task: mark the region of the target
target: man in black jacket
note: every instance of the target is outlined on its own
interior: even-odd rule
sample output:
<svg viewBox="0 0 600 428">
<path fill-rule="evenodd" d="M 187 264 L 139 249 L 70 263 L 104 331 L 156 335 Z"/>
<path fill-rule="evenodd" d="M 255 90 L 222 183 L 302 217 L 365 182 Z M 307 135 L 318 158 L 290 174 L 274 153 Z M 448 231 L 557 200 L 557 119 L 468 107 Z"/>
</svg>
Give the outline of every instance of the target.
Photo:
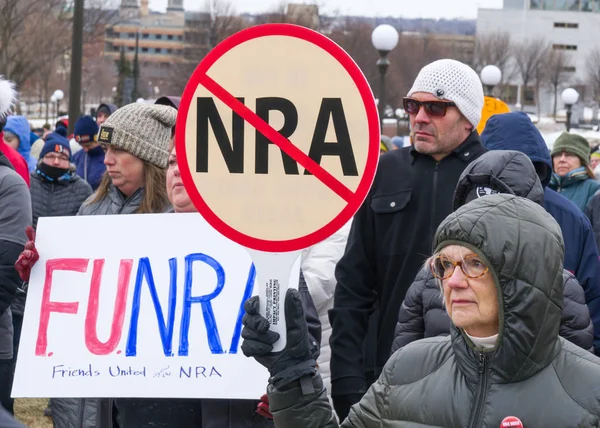
<svg viewBox="0 0 600 428">
<path fill-rule="evenodd" d="M 334 307 L 329 313 L 332 328 L 331 347 L 332 400 L 340 420 L 346 419 L 350 406 L 358 402 L 369 386 L 379 375 L 389 356 L 399 309 L 407 290 L 425 259 L 430 255 L 432 242 L 437 227 L 446 216 L 452 212 L 452 196 L 459 177 L 467 164 L 485 152 L 476 130 L 483 106 L 483 92 L 481 82 L 473 69 L 457 61 L 445 59 L 434 62 L 422 68 L 404 102 L 405 111 L 410 115 L 412 146 L 382 155 L 373 185 L 366 199 L 354 218 L 345 253 L 336 267 L 337 285 L 334 298 Z M 369 318 L 377 309 L 376 332 L 368 328 Z M 374 360 L 373 367 L 366 367 L 364 360 L 370 357 Z M 367 335 L 372 339 L 373 345 L 365 346 Z"/>
</svg>

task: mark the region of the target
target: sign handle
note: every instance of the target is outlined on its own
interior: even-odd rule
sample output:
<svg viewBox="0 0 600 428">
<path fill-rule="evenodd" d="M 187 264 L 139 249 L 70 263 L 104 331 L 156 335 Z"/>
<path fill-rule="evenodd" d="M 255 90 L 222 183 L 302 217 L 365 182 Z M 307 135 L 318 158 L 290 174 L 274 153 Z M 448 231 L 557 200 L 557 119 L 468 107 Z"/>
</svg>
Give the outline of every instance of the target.
<svg viewBox="0 0 600 428">
<path fill-rule="evenodd" d="M 271 330 L 276 332 L 280 335 L 280 339 L 273 345 L 273 352 L 278 352 L 284 349 L 286 345 L 286 327 L 284 307 L 285 296 L 288 288 L 291 286 L 297 288 L 299 277 L 300 265 L 299 261 L 300 251 L 296 251 L 281 253 L 274 253 L 248 249 L 256 268 L 256 283 L 258 286 L 258 294 L 260 297 L 260 312 L 269 322 L 271 326 Z"/>
</svg>

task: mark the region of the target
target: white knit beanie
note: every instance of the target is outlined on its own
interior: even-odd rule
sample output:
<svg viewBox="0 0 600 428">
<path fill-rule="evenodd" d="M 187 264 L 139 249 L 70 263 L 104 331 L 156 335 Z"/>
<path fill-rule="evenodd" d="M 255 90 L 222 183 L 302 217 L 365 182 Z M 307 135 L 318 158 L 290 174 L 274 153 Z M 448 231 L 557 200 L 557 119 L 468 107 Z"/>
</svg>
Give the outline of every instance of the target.
<svg viewBox="0 0 600 428">
<path fill-rule="evenodd" d="M 437 98 L 454 102 L 459 110 L 476 129 L 481 119 L 482 110 L 484 105 L 484 96 L 482 84 L 477 74 L 472 68 L 461 62 L 450 59 L 443 59 L 432 62 L 421 69 L 412 87 L 408 93 L 409 97 L 418 92 L 424 92 L 433 94 Z"/>
</svg>

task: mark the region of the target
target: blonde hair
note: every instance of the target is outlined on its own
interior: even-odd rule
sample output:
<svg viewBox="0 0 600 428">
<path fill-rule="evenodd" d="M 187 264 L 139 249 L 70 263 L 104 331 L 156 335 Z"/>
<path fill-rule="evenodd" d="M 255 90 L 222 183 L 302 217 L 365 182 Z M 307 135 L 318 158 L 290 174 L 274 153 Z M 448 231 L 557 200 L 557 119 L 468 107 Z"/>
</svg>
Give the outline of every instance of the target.
<svg viewBox="0 0 600 428">
<path fill-rule="evenodd" d="M 589 164 L 586 164 L 585 166 L 586 174 L 587 174 L 589 178 L 595 179 L 596 178 L 594 172 Z"/>
<path fill-rule="evenodd" d="M 145 213 L 163 213 L 169 205 L 165 183 L 166 181 L 166 169 L 157 166 L 146 161 L 142 160 L 143 164 L 144 182 L 144 192 L 142 200 L 136 213 L 140 214 Z M 107 197 L 112 181 L 106 172 L 103 175 L 101 182 L 93 198 L 88 204 L 89 205 L 100 202 Z"/>
</svg>

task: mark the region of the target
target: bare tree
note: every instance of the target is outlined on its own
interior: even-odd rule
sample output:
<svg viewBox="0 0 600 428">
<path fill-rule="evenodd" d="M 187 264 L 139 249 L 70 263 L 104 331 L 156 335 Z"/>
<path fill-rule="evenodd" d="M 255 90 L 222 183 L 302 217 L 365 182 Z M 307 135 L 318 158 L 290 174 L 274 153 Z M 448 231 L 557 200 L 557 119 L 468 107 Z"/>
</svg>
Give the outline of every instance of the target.
<svg viewBox="0 0 600 428">
<path fill-rule="evenodd" d="M 39 55 L 45 48 L 56 49 L 68 49 L 69 42 L 63 46 L 61 36 L 68 34 L 68 22 L 64 0 L 0 0 L 0 47 L 0 73 L 15 82 L 19 87 L 38 70 L 39 64 L 48 57 L 40 58 Z"/>
<path fill-rule="evenodd" d="M 303 26 L 317 31 L 321 31 L 321 20 L 319 14 L 320 7 L 319 2 L 313 2 L 313 4 L 301 3 L 289 3 L 285 0 L 281 0 L 271 11 L 259 16 L 256 21 L 257 24 L 276 23 L 285 23 Z"/>
<path fill-rule="evenodd" d="M 539 88 L 543 79 L 544 67 L 544 59 L 549 49 L 548 42 L 544 39 L 531 39 L 516 45 L 515 50 L 514 58 L 517 72 L 522 81 L 523 89 L 532 83 L 536 89 L 536 96 L 538 108 L 539 108 Z"/>
<path fill-rule="evenodd" d="M 546 59 L 546 77 L 548 85 L 552 88 L 554 100 L 553 109 L 553 116 L 556 120 L 557 105 L 558 101 L 558 92 L 560 87 L 569 80 L 569 75 L 568 68 L 572 66 L 571 58 L 567 54 L 565 51 L 551 49 Z"/>
<path fill-rule="evenodd" d="M 212 48 L 228 37 L 248 26 L 247 22 L 237 14 L 229 1 L 225 0 L 206 0 L 204 4 L 204 11 L 195 13 L 186 18 L 185 39 L 186 44 L 185 53 L 185 62 L 175 65 L 174 79 L 170 82 L 171 90 L 175 92 L 182 92 L 192 73 L 198 64 Z"/>
<path fill-rule="evenodd" d="M 600 47 L 596 47 L 591 51 L 587 57 L 586 62 L 586 69 L 587 79 L 588 85 L 592 88 L 595 100 L 600 102 Z"/>
<path fill-rule="evenodd" d="M 229 1 L 219 0 L 206 0 L 205 6 L 206 10 L 210 15 L 209 39 L 211 47 L 215 46 L 226 38 L 246 27 L 244 22 L 237 14 Z"/>
<path fill-rule="evenodd" d="M 509 32 L 496 32 L 477 36 L 474 56 L 473 67 L 478 73 L 487 65 L 495 65 L 502 71 L 502 78 L 500 85 L 514 77 L 515 68 L 511 66 L 511 60 L 514 51 L 514 47 Z"/>
</svg>

